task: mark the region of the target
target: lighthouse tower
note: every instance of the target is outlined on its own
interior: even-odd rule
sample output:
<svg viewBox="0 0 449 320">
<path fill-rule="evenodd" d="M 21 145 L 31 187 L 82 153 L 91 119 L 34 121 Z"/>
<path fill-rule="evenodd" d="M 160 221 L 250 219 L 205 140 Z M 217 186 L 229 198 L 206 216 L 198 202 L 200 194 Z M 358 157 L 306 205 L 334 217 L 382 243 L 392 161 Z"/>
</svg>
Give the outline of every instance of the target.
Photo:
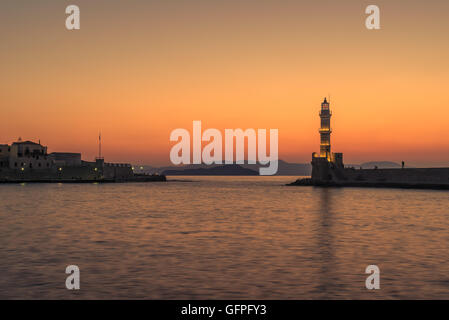
<svg viewBox="0 0 449 320">
<path fill-rule="evenodd" d="M 321 126 L 319 130 L 320 136 L 320 157 L 325 158 L 329 161 L 333 160 L 332 158 L 330 138 L 331 132 L 330 121 L 332 114 L 329 108 L 329 103 L 325 97 L 324 100 L 321 104 L 320 118 L 321 120 Z"/>
<path fill-rule="evenodd" d="M 312 155 L 312 172 L 311 179 L 317 183 L 320 183 L 324 181 L 328 181 L 344 177 L 343 153 L 331 153 L 331 145 L 330 140 L 331 130 L 330 121 L 332 114 L 329 108 L 329 103 L 325 97 L 324 100 L 321 104 L 320 116 L 321 126 L 319 130 L 320 136 L 320 149 L 319 156 L 315 151 Z"/>
</svg>

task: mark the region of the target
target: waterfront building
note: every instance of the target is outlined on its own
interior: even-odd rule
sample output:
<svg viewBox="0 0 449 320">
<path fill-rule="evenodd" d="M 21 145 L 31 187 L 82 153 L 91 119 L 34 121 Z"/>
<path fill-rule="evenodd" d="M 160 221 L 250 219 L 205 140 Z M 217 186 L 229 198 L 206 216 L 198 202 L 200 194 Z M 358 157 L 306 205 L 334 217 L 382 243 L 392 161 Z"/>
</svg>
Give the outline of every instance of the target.
<svg viewBox="0 0 449 320">
<path fill-rule="evenodd" d="M 24 168 L 35 169 L 47 169 L 51 167 L 52 163 L 48 156 L 47 151 L 47 147 L 43 146 L 39 143 L 37 143 L 30 141 L 23 141 L 22 142 L 20 138 L 18 141 L 13 143 L 9 146 L 10 145 L 2 145 L 0 155 L 2 159 L 0 167 L 4 167 L 12 169 L 20 169 Z"/>
<path fill-rule="evenodd" d="M 55 152 L 48 154 L 47 147 L 42 145 L 40 142 L 26 141 L 19 140 L 10 145 L 6 144 L 0 144 L 0 181 L 14 181 L 18 180 L 35 181 L 42 181 L 65 180 L 75 181 L 122 180 L 128 179 L 134 176 L 131 165 L 126 163 L 106 163 L 102 157 L 96 158 L 95 162 L 83 161 L 81 158 L 81 153 L 59 152 Z"/>
</svg>

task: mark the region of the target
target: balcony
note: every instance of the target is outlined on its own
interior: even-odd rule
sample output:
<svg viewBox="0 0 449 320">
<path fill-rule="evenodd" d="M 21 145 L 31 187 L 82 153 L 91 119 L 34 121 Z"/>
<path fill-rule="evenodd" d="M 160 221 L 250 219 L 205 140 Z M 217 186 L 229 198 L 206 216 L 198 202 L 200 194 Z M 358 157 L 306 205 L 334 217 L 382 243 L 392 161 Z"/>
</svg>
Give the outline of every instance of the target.
<svg viewBox="0 0 449 320">
<path fill-rule="evenodd" d="M 332 112 L 327 110 L 322 110 L 319 112 L 319 116 L 322 117 L 330 117 L 332 116 Z M 327 111 L 325 112 L 323 114 L 323 111 Z"/>
</svg>

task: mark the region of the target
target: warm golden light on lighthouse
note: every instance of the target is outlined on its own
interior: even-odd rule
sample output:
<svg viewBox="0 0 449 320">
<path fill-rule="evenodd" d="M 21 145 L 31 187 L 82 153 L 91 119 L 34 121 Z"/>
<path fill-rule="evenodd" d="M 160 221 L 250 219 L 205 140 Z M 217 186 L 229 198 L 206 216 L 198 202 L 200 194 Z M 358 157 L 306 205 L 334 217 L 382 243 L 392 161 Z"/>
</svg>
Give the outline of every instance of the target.
<svg viewBox="0 0 449 320">
<path fill-rule="evenodd" d="M 321 128 L 319 129 L 320 137 L 320 157 L 324 157 L 331 161 L 331 154 L 330 133 L 331 135 L 330 119 L 332 114 L 329 108 L 329 103 L 325 97 L 321 105 L 320 117 L 321 121 Z"/>
</svg>

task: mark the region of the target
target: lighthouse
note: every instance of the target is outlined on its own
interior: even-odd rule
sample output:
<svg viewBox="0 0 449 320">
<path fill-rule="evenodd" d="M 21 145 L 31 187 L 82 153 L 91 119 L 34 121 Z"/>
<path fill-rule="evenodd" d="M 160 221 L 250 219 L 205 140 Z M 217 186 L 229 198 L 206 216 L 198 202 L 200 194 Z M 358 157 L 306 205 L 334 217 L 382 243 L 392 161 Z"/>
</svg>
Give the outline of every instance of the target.
<svg viewBox="0 0 449 320">
<path fill-rule="evenodd" d="M 321 121 L 321 126 L 319 130 L 320 136 L 320 157 L 325 158 L 329 161 L 332 161 L 331 144 L 330 140 L 331 130 L 330 121 L 332 114 L 329 107 L 329 103 L 325 97 L 324 100 L 321 104 L 321 109 L 319 114 Z"/>
<path fill-rule="evenodd" d="M 320 150 L 319 154 L 314 152 L 312 155 L 312 180 L 316 182 L 333 180 L 343 174 L 344 167 L 343 160 L 343 153 L 331 153 L 331 143 L 330 136 L 332 131 L 330 122 L 332 114 L 330 110 L 329 103 L 325 97 L 324 100 L 321 104 L 321 109 L 319 113 L 321 125 L 319 129 L 320 139 Z"/>
</svg>

